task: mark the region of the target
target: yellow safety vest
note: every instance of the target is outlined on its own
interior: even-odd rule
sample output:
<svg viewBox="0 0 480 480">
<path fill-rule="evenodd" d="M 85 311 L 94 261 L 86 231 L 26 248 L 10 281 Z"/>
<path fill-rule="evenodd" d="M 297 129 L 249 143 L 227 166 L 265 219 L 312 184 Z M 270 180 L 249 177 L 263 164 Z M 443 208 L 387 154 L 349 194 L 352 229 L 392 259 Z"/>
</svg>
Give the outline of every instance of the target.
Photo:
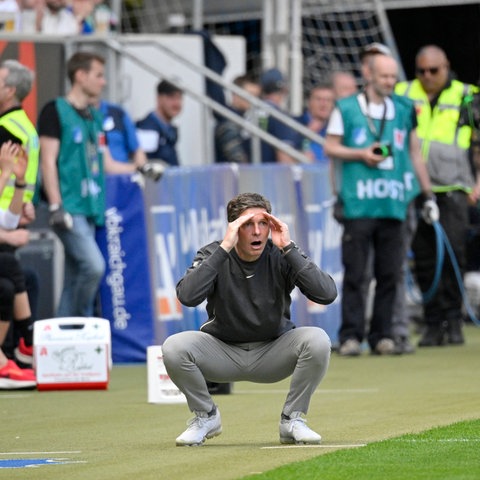
<svg viewBox="0 0 480 480">
<path fill-rule="evenodd" d="M 28 158 L 28 163 L 25 178 L 26 186 L 23 198 L 24 202 L 31 202 L 34 195 L 38 172 L 39 160 L 39 140 L 37 132 L 34 126 L 23 109 L 16 109 L 0 117 L 0 126 L 3 127 L 20 140 L 27 152 Z M 7 210 L 13 197 L 15 188 L 14 185 L 16 176 L 12 175 L 0 198 L 0 209 Z"/>
<path fill-rule="evenodd" d="M 477 90 L 475 86 L 452 79 L 450 84 L 440 94 L 437 102 L 433 109 L 427 95 L 418 79 L 411 81 L 397 83 L 395 90 L 396 94 L 406 96 L 414 101 L 417 117 L 417 134 L 421 142 L 423 156 L 426 161 L 434 191 L 439 192 L 458 190 L 471 191 L 474 181 L 468 158 L 471 136 L 471 129 L 469 125 L 459 126 L 459 119 L 463 97 Z"/>
</svg>

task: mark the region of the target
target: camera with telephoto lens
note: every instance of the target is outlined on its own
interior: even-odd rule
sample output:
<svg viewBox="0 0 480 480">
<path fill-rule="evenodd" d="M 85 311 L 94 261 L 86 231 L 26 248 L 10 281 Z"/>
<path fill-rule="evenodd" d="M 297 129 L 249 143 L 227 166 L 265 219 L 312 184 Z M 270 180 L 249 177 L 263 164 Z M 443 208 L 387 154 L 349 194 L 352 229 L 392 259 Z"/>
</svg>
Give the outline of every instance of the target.
<svg viewBox="0 0 480 480">
<path fill-rule="evenodd" d="M 380 155 L 386 158 L 387 157 L 392 156 L 393 152 L 390 144 L 381 144 L 383 145 L 378 146 L 373 149 L 373 153 L 377 155 Z"/>
</svg>

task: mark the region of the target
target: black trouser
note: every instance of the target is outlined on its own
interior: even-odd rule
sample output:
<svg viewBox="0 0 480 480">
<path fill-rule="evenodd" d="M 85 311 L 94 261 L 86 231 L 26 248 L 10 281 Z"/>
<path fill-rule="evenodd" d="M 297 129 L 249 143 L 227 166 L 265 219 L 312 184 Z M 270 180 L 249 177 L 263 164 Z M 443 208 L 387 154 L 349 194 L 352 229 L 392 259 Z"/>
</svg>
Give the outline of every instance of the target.
<svg viewBox="0 0 480 480">
<path fill-rule="evenodd" d="M 0 305 L 0 320 L 9 321 L 13 319 L 13 299 L 15 294 L 25 292 L 26 289 L 24 273 L 18 260 L 15 256 L 13 252 L 0 252 L 0 296 L 1 300 Z"/>
<path fill-rule="evenodd" d="M 344 221 L 344 231 L 342 239 L 342 260 L 344 268 L 342 303 L 342 321 L 339 333 L 340 343 L 344 343 L 347 339 L 356 339 L 361 342 L 365 335 L 365 299 L 363 286 L 368 270 L 367 266 L 369 253 L 373 249 L 373 271 L 376 282 L 375 297 L 372 318 L 368 335 L 368 341 L 372 349 L 381 338 L 391 338 L 392 315 L 398 279 L 400 275 L 404 255 L 403 242 L 403 222 L 391 219 L 357 219 Z"/>
<path fill-rule="evenodd" d="M 440 223 L 447 236 L 453 250 L 462 275 L 465 265 L 466 243 L 468 224 L 468 208 L 467 195 L 459 191 L 437 194 L 437 202 L 440 213 Z M 462 297 L 456 276 L 449 255 L 446 248 L 443 267 L 436 292 L 433 297 L 424 307 L 425 323 L 432 325 L 438 325 L 450 319 L 457 320 L 462 317 L 461 307 L 462 303 Z M 419 286 L 422 292 L 426 292 L 432 284 L 437 263 L 436 235 L 433 227 L 420 220 L 412 244 L 412 248 L 415 258 L 415 275 Z"/>
</svg>

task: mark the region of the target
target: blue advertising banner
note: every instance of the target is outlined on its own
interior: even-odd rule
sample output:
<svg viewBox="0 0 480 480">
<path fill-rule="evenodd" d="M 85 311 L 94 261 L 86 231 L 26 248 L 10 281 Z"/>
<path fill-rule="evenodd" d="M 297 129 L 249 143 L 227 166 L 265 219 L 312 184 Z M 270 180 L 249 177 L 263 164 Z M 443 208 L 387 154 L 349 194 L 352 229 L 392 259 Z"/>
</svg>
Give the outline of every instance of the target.
<svg viewBox="0 0 480 480">
<path fill-rule="evenodd" d="M 338 296 L 334 303 L 328 306 L 323 306 L 307 301 L 306 308 L 309 324 L 320 326 L 327 332 L 333 343 L 337 342 L 341 316 L 341 296 L 343 276 L 343 269 L 341 261 L 341 240 L 343 228 L 333 217 L 333 206 L 334 202 L 328 165 L 307 165 L 302 167 L 302 173 L 300 181 L 301 201 L 308 238 L 308 252 L 313 261 L 334 278 L 338 291 Z"/>
<path fill-rule="evenodd" d="M 258 192 L 270 199 L 273 214 L 289 225 L 292 239 L 323 269 L 335 279 L 340 295 L 343 276 L 340 253 L 342 228 L 332 217 L 333 198 L 329 180 L 328 167 L 321 165 L 298 166 L 294 167 L 278 165 L 252 165 L 246 166 L 220 164 L 202 167 L 170 167 L 158 182 L 147 181 L 144 191 L 127 176 L 112 176 L 107 178 L 107 204 L 106 227 L 98 231 L 98 241 L 108 264 L 106 276 L 101 286 L 102 314 L 112 322 L 113 362 L 127 362 L 146 361 L 146 346 L 162 343 L 169 335 L 186 330 L 197 330 L 206 319 L 205 304 L 190 308 L 182 306 L 176 296 L 176 284 L 190 265 L 198 249 L 209 242 L 222 239 L 227 225 L 226 206 L 229 200 L 240 192 Z M 337 340 L 341 314 L 339 297 L 332 305 L 324 306 L 309 302 L 296 288 L 292 295 L 292 320 L 298 325 L 314 325 L 324 328 L 334 344 Z"/>
<path fill-rule="evenodd" d="M 133 181 L 131 175 L 116 175 L 106 177 L 106 214 L 105 227 L 97 230 L 97 241 L 103 253 L 107 266 L 100 290 L 102 316 L 110 321 L 112 336 L 112 362 L 146 362 L 146 347 L 152 345 L 154 340 L 153 313 L 153 305 L 150 284 L 149 258 L 143 196 L 141 188 Z"/>
<path fill-rule="evenodd" d="M 146 195 L 147 213 L 153 280 L 153 292 L 156 310 L 155 335 L 157 343 L 161 344 L 166 337 L 183 330 L 197 330 L 206 318 L 205 305 L 201 305 L 196 308 L 183 307 L 176 297 L 175 285 L 190 265 L 198 249 L 209 242 L 222 239 L 227 223 L 225 207 L 228 202 L 238 192 L 236 169 L 229 165 L 215 165 L 215 166 L 184 168 L 174 167 L 167 170 L 158 184 L 147 184 Z"/>
</svg>

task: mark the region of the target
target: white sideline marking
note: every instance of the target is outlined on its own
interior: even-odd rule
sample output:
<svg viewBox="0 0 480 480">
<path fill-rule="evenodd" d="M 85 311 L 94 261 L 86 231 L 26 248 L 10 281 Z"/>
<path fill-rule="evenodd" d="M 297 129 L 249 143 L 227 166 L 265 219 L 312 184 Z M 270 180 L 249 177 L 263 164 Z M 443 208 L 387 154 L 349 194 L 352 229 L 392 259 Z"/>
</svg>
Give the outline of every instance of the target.
<svg viewBox="0 0 480 480">
<path fill-rule="evenodd" d="M 397 442 L 414 443 L 429 443 L 446 442 L 444 443 L 453 442 L 466 442 L 464 443 L 472 442 L 477 443 L 475 442 L 480 442 L 480 438 L 469 439 L 467 438 L 454 438 L 450 439 L 446 438 L 448 439 L 391 439 Z"/>
<path fill-rule="evenodd" d="M 36 452 L 0 452 L 0 455 L 48 455 L 67 454 L 78 454 L 83 453 L 80 451 L 40 451 Z"/>
<path fill-rule="evenodd" d="M 1 396 L 0 394 L 0 399 L 10 399 L 23 398 L 27 398 L 31 396 L 32 395 L 26 394 L 2 394 Z"/>
<path fill-rule="evenodd" d="M 380 389 L 374 388 L 370 389 L 322 389 L 318 390 L 313 394 L 322 394 L 357 393 L 378 393 Z M 284 394 L 288 393 L 288 389 L 272 389 L 270 390 L 243 390 L 235 391 L 235 394 Z"/>
<path fill-rule="evenodd" d="M 296 448 L 352 448 L 363 447 L 368 444 L 336 444 L 334 445 L 308 444 L 306 445 L 284 445 L 264 447 L 261 447 L 261 449 L 275 449 Z"/>
</svg>

